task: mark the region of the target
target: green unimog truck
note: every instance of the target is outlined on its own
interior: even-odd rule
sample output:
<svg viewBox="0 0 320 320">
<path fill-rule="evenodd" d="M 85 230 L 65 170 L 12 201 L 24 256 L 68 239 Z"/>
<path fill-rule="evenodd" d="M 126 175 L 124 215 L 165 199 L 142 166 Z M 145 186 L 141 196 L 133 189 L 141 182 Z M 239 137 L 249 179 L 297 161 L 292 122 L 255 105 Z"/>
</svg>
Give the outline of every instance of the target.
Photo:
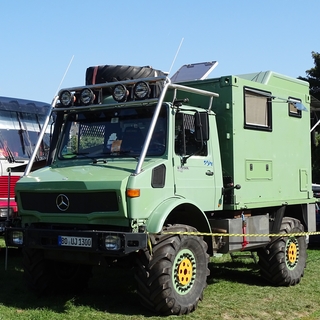
<svg viewBox="0 0 320 320">
<path fill-rule="evenodd" d="M 93 265 L 106 265 L 125 258 L 129 267 L 134 267 L 138 294 L 143 305 L 161 315 L 186 314 L 195 310 L 206 286 L 210 255 L 242 251 L 257 252 L 262 276 L 275 285 L 290 286 L 300 282 L 306 265 L 308 232 L 315 231 L 315 205 L 311 185 L 309 90 L 308 83 L 269 71 L 243 75 L 172 82 L 165 72 L 148 67 L 106 65 L 87 68 L 86 73 L 86 85 L 61 90 L 53 100 L 52 109 L 55 119 L 46 167 L 33 171 L 31 161 L 15 189 L 21 224 L 8 226 L 6 230 L 6 245 L 22 247 L 24 271 L 28 286 L 37 293 L 41 293 L 86 288 Z"/>
</svg>

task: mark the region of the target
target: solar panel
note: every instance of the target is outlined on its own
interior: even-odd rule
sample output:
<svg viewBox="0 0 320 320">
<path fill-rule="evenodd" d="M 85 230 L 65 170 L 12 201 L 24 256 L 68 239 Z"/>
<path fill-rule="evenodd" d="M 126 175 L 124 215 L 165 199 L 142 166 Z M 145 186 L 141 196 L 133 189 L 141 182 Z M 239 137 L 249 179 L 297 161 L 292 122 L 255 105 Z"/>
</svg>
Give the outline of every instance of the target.
<svg viewBox="0 0 320 320">
<path fill-rule="evenodd" d="M 206 62 L 190 64 L 183 65 L 171 78 L 171 81 L 174 83 L 187 81 L 196 80 L 202 80 L 206 79 L 213 69 L 218 65 L 218 61 L 214 61 L 210 62 Z"/>
</svg>

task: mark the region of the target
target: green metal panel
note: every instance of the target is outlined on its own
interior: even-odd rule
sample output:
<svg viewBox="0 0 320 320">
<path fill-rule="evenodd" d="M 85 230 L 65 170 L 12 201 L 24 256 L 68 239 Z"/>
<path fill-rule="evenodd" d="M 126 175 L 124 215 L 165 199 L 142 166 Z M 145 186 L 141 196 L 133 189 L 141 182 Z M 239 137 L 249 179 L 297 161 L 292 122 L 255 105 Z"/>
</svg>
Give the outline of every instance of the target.
<svg viewBox="0 0 320 320">
<path fill-rule="evenodd" d="M 272 180 L 272 161 L 268 160 L 245 160 L 245 165 L 246 181 L 253 180 Z"/>
<path fill-rule="evenodd" d="M 308 191 L 309 181 L 308 170 L 306 169 L 301 169 L 299 170 L 300 178 L 300 190 L 301 192 L 306 191 Z"/>
</svg>

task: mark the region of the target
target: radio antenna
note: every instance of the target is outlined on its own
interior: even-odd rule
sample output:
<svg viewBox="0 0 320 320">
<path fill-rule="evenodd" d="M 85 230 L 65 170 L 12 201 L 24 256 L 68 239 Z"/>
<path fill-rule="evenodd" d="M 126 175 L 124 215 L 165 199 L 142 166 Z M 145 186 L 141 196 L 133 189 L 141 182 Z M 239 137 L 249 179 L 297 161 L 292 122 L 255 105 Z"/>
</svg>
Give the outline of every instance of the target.
<svg viewBox="0 0 320 320">
<path fill-rule="evenodd" d="M 183 42 L 184 38 L 182 38 L 180 44 L 173 60 L 170 68 L 168 73 L 168 77 L 170 75 L 171 71 L 177 57 Z"/>
<path fill-rule="evenodd" d="M 58 87 L 56 92 L 55 96 L 57 95 L 63 82 L 68 71 L 74 58 L 74 55 L 73 55 L 70 61 L 64 74 Z"/>
</svg>

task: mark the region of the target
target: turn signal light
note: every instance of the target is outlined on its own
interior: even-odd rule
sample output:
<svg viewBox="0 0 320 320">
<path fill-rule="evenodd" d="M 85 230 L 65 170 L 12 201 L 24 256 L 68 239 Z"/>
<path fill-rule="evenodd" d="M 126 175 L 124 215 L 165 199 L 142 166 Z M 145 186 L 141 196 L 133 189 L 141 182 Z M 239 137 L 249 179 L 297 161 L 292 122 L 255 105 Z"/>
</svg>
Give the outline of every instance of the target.
<svg viewBox="0 0 320 320">
<path fill-rule="evenodd" d="M 140 197 L 140 189 L 127 189 L 126 192 L 127 197 L 131 198 Z"/>
</svg>

